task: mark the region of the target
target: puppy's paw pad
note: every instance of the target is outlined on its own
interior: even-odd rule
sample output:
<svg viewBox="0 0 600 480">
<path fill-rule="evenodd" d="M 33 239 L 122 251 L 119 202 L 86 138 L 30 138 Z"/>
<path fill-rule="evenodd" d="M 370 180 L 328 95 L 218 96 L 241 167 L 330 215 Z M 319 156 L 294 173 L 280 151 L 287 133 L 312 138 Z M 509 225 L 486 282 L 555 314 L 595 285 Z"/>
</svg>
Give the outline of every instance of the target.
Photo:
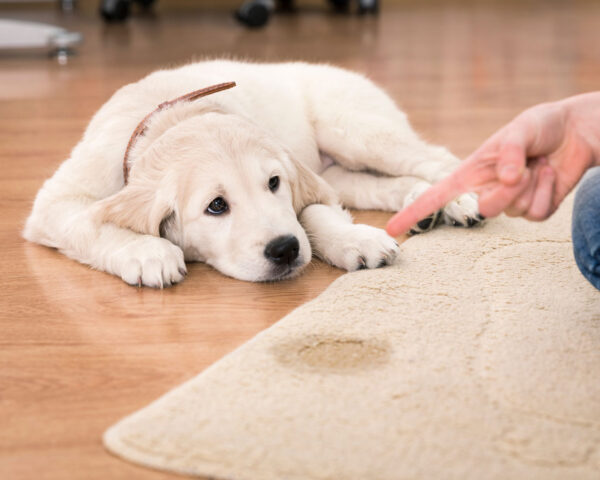
<svg viewBox="0 0 600 480">
<path fill-rule="evenodd" d="M 187 272 L 182 250 L 167 240 L 151 236 L 143 236 L 120 249 L 113 255 L 112 262 L 116 271 L 126 283 L 136 286 L 147 286 L 157 288 L 162 288 L 182 281 Z"/>
<path fill-rule="evenodd" d="M 442 211 L 437 211 L 424 219 L 420 221 L 414 226 L 409 230 L 409 235 L 414 235 L 424 233 L 432 229 L 439 223 L 441 217 Z"/>
<path fill-rule="evenodd" d="M 367 262 L 366 258 L 363 256 L 359 256 L 358 259 L 356 270 L 359 270 L 368 269 Z"/>
<path fill-rule="evenodd" d="M 411 228 L 408 235 L 414 235 L 424 233 L 434 228 L 439 223 L 441 212 L 438 211 L 421 220 Z M 431 187 L 431 184 L 424 182 L 417 182 L 404 199 L 403 208 L 405 208 L 411 204 L 422 194 Z"/>
<path fill-rule="evenodd" d="M 477 194 L 469 193 L 460 196 L 454 201 L 449 203 L 443 210 L 443 217 L 444 223 L 450 225 L 458 227 L 472 227 L 481 223 L 485 218 L 479 214 L 478 207 Z"/>
</svg>

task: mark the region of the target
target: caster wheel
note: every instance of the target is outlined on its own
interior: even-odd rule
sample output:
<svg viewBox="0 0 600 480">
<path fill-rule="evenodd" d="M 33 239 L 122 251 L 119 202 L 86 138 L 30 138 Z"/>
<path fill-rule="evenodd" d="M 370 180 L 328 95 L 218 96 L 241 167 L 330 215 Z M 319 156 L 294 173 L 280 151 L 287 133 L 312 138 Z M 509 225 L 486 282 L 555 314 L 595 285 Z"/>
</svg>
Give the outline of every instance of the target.
<svg viewBox="0 0 600 480">
<path fill-rule="evenodd" d="M 143 8 L 146 9 L 150 8 L 155 2 L 155 0 L 135 0 L 135 2 Z"/>
<path fill-rule="evenodd" d="M 276 2 L 277 10 L 280 12 L 291 12 L 295 10 L 294 1 L 295 0 L 277 0 Z"/>
<path fill-rule="evenodd" d="M 358 4 L 359 3 L 357 12 L 360 14 L 374 13 L 372 14 L 378 13 L 379 9 L 379 0 L 359 0 Z"/>
<path fill-rule="evenodd" d="M 242 23 L 249 27 L 255 28 L 264 26 L 268 22 L 272 8 L 269 2 L 258 0 L 253 1 L 247 1 L 236 11 L 236 18 Z"/>
<path fill-rule="evenodd" d="M 102 17 L 107 21 L 123 21 L 129 17 L 130 11 L 130 0 L 102 0 L 100 10 Z"/>
<path fill-rule="evenodd" d="M 343 13 L 347 13 L 349 10 L 350 4 L 350 0 L 329 0 L 329 3 L 333 8 L 336 12 Z"/>
</svg>

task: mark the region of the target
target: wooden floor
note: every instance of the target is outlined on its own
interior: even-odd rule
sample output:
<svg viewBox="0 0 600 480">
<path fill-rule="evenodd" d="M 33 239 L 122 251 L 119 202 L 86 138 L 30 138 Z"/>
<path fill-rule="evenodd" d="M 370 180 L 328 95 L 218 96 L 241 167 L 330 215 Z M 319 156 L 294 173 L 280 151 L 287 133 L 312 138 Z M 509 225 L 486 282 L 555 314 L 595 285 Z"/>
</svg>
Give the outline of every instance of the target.
<svg viewBox="0 0 600 480">
<path fill-rule="evenodd" d="M 362 71 L 386 88 L 408 113 L 415 127 L 426 137 L 464 155 L 517 112 L 528 105 L 600 87 L 600 6 L 599 2 L 475 3 L 410 2 L 385 8 L 378 19 L 327 15 L 313 7 L 297 16 L 279 16 L 265 30 L 249 31 L 238 26 L 226 11 L 161 12 L 157 17 L 134 18 L 126 25 L 104 26 L 93 14 L 62 17 L 52 10 L 45 13 L 0 11 L 0 16 L 53 21 L 84 33 L 85 45 L 66 67 L 33 53 L 25 56 L 0 53 L 0 343 L 0 479 L 149 479 L 173 477 L 134 466 L 104 452 L 100 435 L 111 424 L 199 372 L 297 306 L 315 297 L 342 272 L 315 261 L 301 278 L 276 284 L 250 284 L 226 278 L 203 265 L 192 265 L 185 283 L 165 291 L 131 288 L 118 279 L 89 269 L 47 248 L 25 243 L 19 234 L 37 189 L 67 156 L 91 116 L 116 88 L 162 66 L 175 65 L 205 56 L 231 56 L 272 61 L 294 59 L 324 61 Z M 382 226 L 390 214 L 362 212 L 358 219 Z"/>
</svg>

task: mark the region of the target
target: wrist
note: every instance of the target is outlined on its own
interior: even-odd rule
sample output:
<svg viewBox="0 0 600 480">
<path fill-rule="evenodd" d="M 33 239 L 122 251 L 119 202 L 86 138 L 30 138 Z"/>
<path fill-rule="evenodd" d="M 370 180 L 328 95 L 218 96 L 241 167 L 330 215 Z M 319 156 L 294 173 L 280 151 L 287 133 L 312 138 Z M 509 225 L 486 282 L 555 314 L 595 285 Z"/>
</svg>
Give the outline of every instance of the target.
<svg viewBox="0 0 600 480">
<path fill-rule="evenodd" d="M 586 142 L 590 149 L 591 157 L 590 166 L 600 166 L 600 92 L 591 92 L 570 97 L 560 102 L 566 110 L 567 117 L 569 122 L 573 122 L 574 131 Z"/>
</svg>

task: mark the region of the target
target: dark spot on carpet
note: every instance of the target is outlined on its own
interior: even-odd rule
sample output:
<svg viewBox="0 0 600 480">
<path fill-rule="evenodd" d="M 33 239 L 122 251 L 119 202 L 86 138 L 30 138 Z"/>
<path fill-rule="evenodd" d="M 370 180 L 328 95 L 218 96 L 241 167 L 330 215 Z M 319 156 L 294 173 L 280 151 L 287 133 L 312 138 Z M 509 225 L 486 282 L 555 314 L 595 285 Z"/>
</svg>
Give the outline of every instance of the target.
<svg viewBox="0 0 600 480">
<path fill-rule="evenodd" d="M 321 372 L 344 373 L 351 373 L 383 365 L 389 361 L 391 349 L 388 343 L 377 339 L 368 339 L 336 337 L 311 335 L 276 345 L 273 351 L 279 362 L 291 368 L 307 368 Z"/>
</svg>

